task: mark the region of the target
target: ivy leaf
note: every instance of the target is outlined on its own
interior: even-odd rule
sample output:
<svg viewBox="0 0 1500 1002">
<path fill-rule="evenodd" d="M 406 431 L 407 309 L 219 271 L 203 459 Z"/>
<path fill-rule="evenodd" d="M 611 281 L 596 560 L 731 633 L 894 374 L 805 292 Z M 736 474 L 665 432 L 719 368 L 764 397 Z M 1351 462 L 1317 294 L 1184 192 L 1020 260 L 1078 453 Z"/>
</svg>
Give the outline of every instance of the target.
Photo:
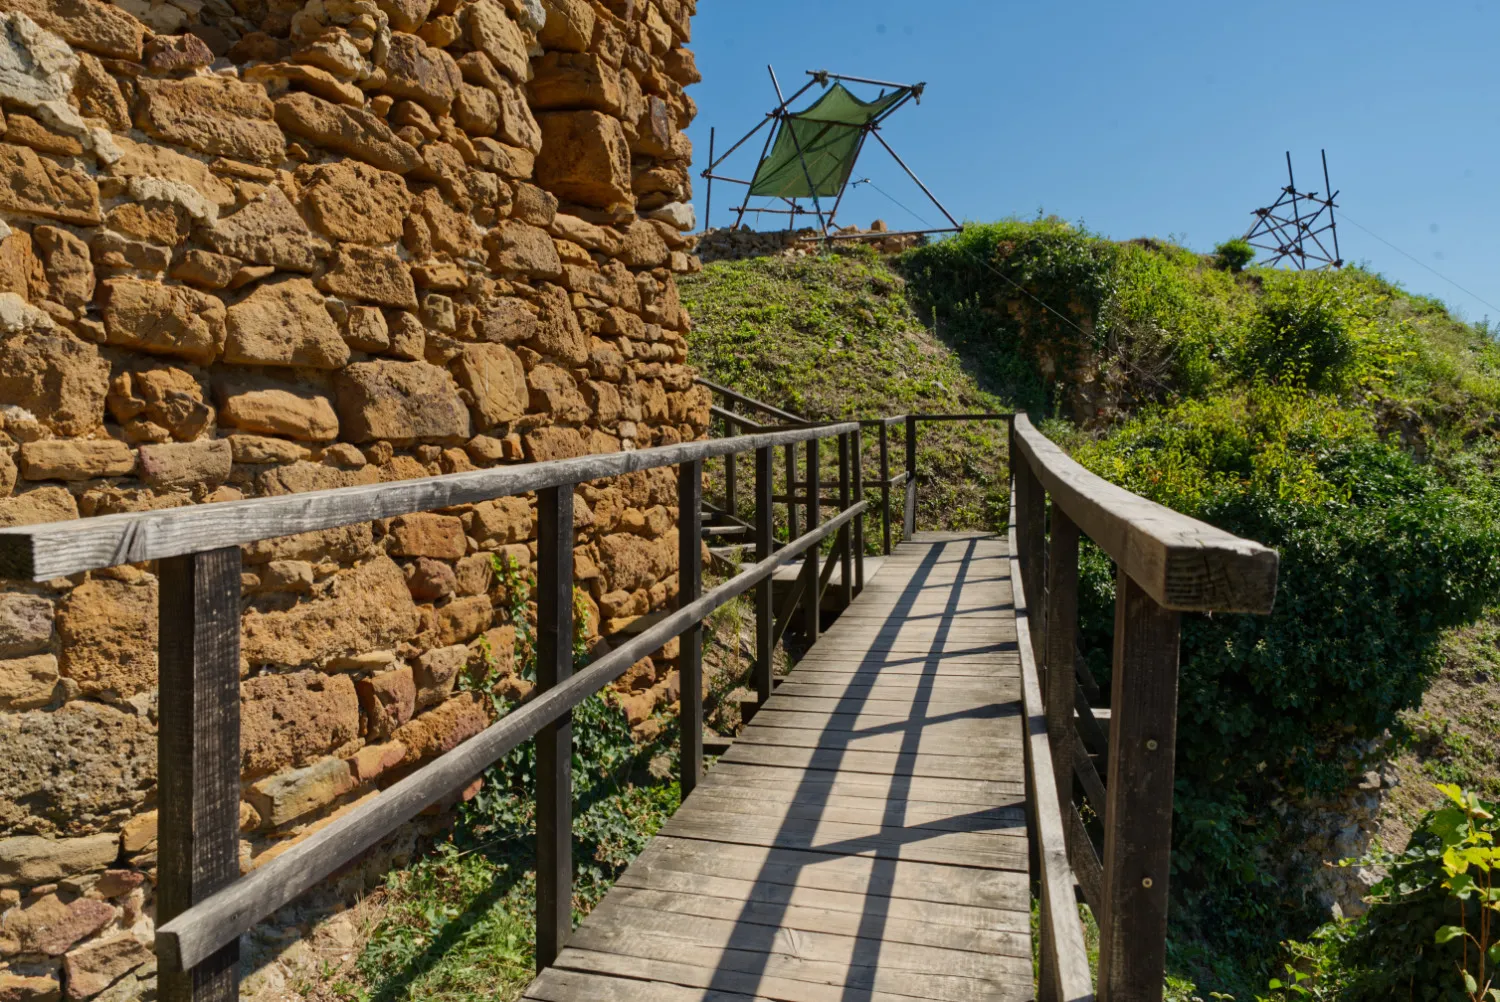
<svg viewBox="0 0 1500 1002">
<path fill-rule="evenodd" d="M 1440 927 L 1435 934 L 1435 943 L 1442 944 L 1465 935 L 1464 929 L 1458 926 L 1449 925 Z"/>
</svg>

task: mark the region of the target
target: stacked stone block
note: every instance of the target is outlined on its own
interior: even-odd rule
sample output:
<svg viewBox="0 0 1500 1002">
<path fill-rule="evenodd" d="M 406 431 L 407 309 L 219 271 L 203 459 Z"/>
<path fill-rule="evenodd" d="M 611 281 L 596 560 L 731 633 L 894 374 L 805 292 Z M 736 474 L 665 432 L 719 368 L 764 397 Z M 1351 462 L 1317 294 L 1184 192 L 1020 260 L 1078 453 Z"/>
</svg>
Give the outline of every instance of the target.
<svg viewBox="0 0 1500 1002">
<path fill-rule="evenodd" d="M 691 0 L 0 0 L 0 527 L 262 497 L 675 443 L 706 433 L 709 397 L 692 383 L 675 275 L 694 269 L 686 128 L 696 109 L 683 89 L 698 79 L 688 42 Z M 490 723 L 491 700 L 459 682 L 481 676 L 512 700 L 526 695 L 494 559 L 529 567 L 536 549 L 533 500 L 509 498 L 245 546 L 242 670 L 242 865 L 248 870 Z M 143 564 L 37 584 L 0 584 L 0 999 L 129 999 L 150 995 L 155 829 L 156 573 Z M 675 474 L 660 469 L 578 488 L 574 565 L 591 644 L 634 630 L 676 596 Z M 638 728 L 677 696 L 672 645 L 635 665 L 617 696 Z"/>
</svg>

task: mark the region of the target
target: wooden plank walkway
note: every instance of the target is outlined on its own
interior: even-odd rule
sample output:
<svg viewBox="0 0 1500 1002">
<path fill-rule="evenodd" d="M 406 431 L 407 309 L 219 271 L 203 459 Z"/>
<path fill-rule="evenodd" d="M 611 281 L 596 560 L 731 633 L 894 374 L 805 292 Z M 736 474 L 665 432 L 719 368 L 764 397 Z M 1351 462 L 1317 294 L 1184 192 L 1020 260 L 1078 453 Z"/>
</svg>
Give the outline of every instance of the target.
<svg viewBox="0 0 1500 1002">
<path fill-rule="evenodd" d="M 784 681 L 731 748 L 577 931 L 555 964 L 534 982 L 524 998 L 544 1002 L 966 1002 L 1034 998 L 1019 664 L 1005 539 L 988 533 L 924 533 L 900 545 L 860 595 Z"/>
</svg>

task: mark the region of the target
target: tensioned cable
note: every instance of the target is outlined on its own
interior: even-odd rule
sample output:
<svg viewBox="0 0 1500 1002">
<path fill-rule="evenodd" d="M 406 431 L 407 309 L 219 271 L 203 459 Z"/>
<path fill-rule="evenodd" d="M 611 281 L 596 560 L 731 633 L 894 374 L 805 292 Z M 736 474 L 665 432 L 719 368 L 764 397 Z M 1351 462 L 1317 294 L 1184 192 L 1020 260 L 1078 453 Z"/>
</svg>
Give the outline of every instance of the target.
<svg viewBox="0 0 1500 1002">
<path fill-rule="evenodd" d="M 1375 233 L 1349 216 L 1347 212 L 1341 210 L 1341 219 L 1350 223 L 1444 281 L 1448 283 L 1493 310 L 1500 314 L 1500 309 L 1458 283 L 1439 272 L 1416 257 Z"/>
</svg>

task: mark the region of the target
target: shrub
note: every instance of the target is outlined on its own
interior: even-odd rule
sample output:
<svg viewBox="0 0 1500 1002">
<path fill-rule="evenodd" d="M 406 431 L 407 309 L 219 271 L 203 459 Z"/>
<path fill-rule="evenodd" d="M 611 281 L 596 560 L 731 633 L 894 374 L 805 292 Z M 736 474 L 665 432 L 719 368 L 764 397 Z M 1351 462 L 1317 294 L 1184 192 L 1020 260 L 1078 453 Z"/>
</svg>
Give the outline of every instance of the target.
<svg viewBox="0 0 1500 1002">
<path fill-rule="evenodd" d="M 1215 249 L 1216 264 L 1222 269 L 1235 273 L 1240 272 L 1253 261 L 1257 250 L 1244 238 L 1236 238 L 1219 244 Z"/>
<path fill-rule="evenodd" d="M 1337 389 L 1355 356 L 1356 342 L 1351 333 L 1350 312 L 1341 282 L 1331 277 L 1308 278 L 1278 274 L 1268 276 L 1259 310 L 1250 322 L 1243 346 L 1246 374 L 1322 390 Z"/>
</svg>

